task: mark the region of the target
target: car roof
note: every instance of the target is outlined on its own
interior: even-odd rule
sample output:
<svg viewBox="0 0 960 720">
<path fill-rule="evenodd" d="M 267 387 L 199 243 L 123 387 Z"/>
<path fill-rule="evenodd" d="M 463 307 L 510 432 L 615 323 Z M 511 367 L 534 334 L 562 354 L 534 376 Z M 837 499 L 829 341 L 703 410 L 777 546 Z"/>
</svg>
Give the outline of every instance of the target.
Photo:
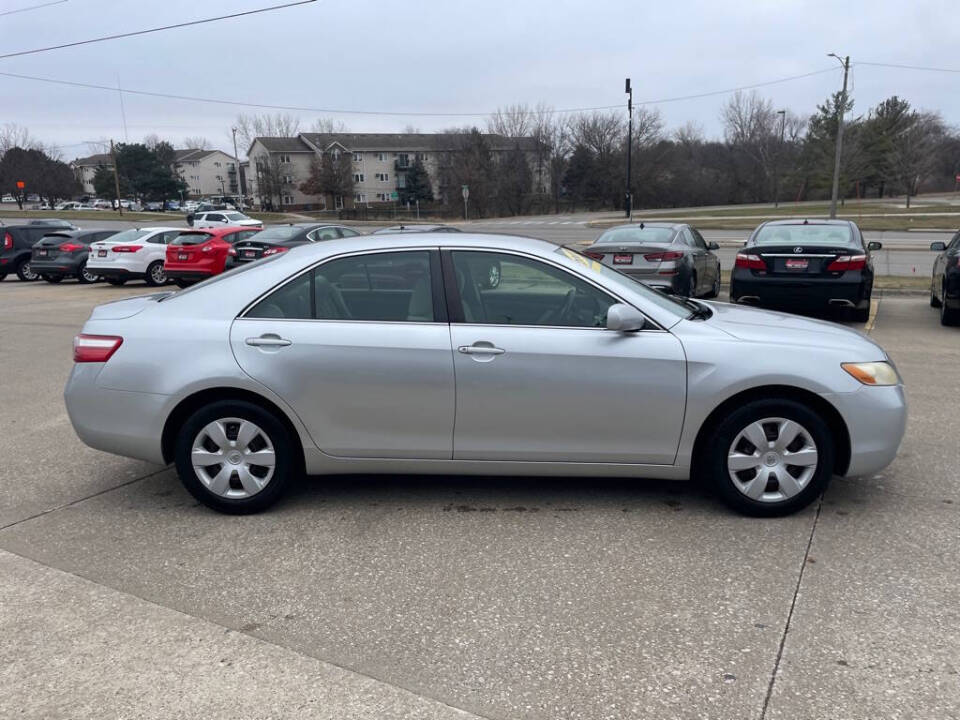
<svg viewBox="0 0 960 720">
<path fill-rule="evenodd" d="M 215 236 L 219 236 L 240 231 L 249 231 L 255 229 L 248 226 L 225 226 L 214 228 L 186 228 L 180 229 L 181 234 L 206 234 Z"/>
<path fill-rule="evenodd" d="M 663 222 L 651 222 L 644 221 L 640 222 L 628 223 L 610 227 L 603 230 L 604 233 L 613 230 L 621 229 L 625 228 L 644 229 L 648 227 L 661 228 L 667 228 L 676 230 L 681 228 L 687 226 L 687 223 Z"/>
<path fill-rule="evenodd" d="M 827 225 L 844 226 L 849 227 L 855 224 L 853 221 L 842 219 L 808 218 L 798 217 L 794 218 L 770 220 L 761 223 L 761 226 L 774 225 Z"/>
<path fill-rule="evenodd" d="M 396 234 L 408 232 L 412 233 L 423 232 L 439 232 L 443 231 L 456 232 L 460 232 L 459 230 L 451 226 L 440 224 L 425 224 L 414 223 L 412 224 L 402 224 L 380 228 L 374 231 L 373 234 Z"/>
</svg>

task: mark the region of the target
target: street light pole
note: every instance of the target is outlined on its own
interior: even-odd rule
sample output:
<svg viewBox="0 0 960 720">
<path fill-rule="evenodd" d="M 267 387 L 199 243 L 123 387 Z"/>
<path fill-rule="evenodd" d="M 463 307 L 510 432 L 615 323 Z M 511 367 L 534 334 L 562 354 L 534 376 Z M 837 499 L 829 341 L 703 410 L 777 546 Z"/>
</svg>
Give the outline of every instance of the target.
<svg viewBox="0 0 960 720">
<path fill-rule="evenodd" d="M 847 56 L 842 60 L 834 53 L 829 53 L 828 57 L 833 57 L 839 61 L 844 69 L 843 86 L 839 106 L 837 110 L 837 135 L 835 151 L 835 160 L 830 211 L 830 218 L 835 220 L 836 216 L 839 190 L 839 176 L 840 172 L 845 110 L 847 102 L 847 93 L 848 73 L 851 59 Z"/>
<path fill-rule="evenodd" d="M 628 135 L 627 158 L 626 175 L 625 216 L 632 221 L 631 169 L 632 155 L 632 90 L 630 77 L 625 79 L 625 93 L 628 94 Z"/>
<path fill-rule="evenodd" d="M 241 182 L 240 165 L 237 149 L 236 138 L 237 127 L 231 128 L 232 132 L 234 150 L 235 170 L 235 174 L 237 190 L 240 195 L 241 210 L 245 204 L 245 187 L 244 189 Z"/>
<path fill-rule="evenodd" d="M 119 170 L 117 163 L 115 150 L 112 138 L 110 141 L 110 152 L 114 167 L 115 187 L 115 192 L 118 212 L 121 217 L 122 215 L 122 207 L 120 199 Z"/>
<path fill-rule="evenodd" d="M 779 193 L 780 189 L 779 180 L 779 167 L 784 141 L 785 119 L 785 110 L 781 110 L 776 113 L 781 116 L 781 123 L 779 143 L 774 169 L 775 173 L 775 208 L 779 208 Z"/>
</svg>

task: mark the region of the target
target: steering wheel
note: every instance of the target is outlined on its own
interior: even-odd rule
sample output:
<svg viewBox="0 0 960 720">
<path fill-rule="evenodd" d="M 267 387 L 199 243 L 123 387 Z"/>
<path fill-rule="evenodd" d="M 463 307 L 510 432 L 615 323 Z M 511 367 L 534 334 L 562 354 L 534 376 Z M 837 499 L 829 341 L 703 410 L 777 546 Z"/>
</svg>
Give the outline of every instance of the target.
<svg viewBox="0 0 960 720">
<path fill-rule="evenodd" d="M 564 303 L 558 313 L 558 322 L 562 324 L 568 320 L 573 310 L 576 299 L 576 288 L 572 288 L 565 294 Z"/>
</svg>

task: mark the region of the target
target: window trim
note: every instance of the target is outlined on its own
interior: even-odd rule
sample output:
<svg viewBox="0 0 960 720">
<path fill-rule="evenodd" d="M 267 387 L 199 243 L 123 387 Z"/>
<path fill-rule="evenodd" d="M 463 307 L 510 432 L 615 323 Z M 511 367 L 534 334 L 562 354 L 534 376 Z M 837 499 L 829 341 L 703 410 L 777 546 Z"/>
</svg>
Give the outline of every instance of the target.
<svg viewBox="0 0 960 720">
<path fill-rule="evenodd" d="M 234 320 L 325 323 L 406 324 L 418 326 L 431 325 L 449 325 L 449 317 L 444 299 L 444 285 L 441 273 L 440 248 L 436 247 L 413 246 L 409 247 L 355 251 L 349 251 L 321 259 L 296 273 L 282 280 L 258 296 L 246 305 Z M 264 299 L 288 284 L 295 281 L 305 274 L 313 272 L 324 265 L 337 260 L 366 255 L 387 254 L 418 251 L 428 253 L 434 316 L 434 321 L 342 319 L 314 318 L 264 318 L 248 317 L 247 313 Z M 315 310 L 315 284 L 310 282 L 311 304 Z"/>
<path fill-rule="evenodd" d="M 643 315 L 650 328 L 645 328 L 638 332 L 668 332 L 662 326 L 641 309 L 591 279 L 580 274 L 563 265 L 532 254 L 510 249 L 490 248 L 471 246 L 445 246 L 440 249 L 446 292 L 447 315 L 451 324 L 478 327 L 502 328 L 507 327 L 574 330 L 609 331 L 606 327 L 595 327 L 548 325 L 535 325 L 496 323 L 470 323 L 463 318 L 462 303 L 457 285 L 452 255 L 454 251 L 468 251 L 511 255 L 546 264 L 586 282 L 601 292 L 615 299 L 617 303 L 624 304 L 635 309 Z"/>
</svg>

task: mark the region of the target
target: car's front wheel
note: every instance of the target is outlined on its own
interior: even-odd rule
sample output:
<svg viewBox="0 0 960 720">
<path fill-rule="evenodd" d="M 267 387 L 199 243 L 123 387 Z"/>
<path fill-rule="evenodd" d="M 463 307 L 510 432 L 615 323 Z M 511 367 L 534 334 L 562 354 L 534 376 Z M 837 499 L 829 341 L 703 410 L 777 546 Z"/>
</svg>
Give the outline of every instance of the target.
<svg viewBox="0 0 960 720">
<path fill-rule="evenodd" d="M 941 304 L 941 300 L 936 296 L 934 283 L 932 280 L 930 290 L 930 296 L 929 303 L 931 307 L 936 308 L 940 308 Z"/>
<path fill-rule="evenodd" d="M 87 268 L 87 263 L 84 262 L 77 275 L 78 282 L 82 284 L 89 284 L 97 282 L 99 279 L 98 275 Z"/>
<path fill-rule="evenodd" d="M 801 403 L 791 400 L 764 399 L 750 402 L 730 413 L 713 431 L 704 446 L 702 457 L 698 458 L 700 470 L 728 505 L 745 514 L 764 517 L 785 515 L 805 507 L 824 491 L 833 472 L 835 452 L 834 441 L 827 424 L 820 415 Z"/>
<path fill-rule="evenodd" d="M 293 441 L 284 425 L 271 413 L 255 404 L 239 401 L 219 401 L 198 410 L 183 425 L 176 441 L 175 462 L 180 479 L 188 491 L 198 500 L 212 509 L 231 514 L 248 514 L 263 510 L 276 502 L 291 481 L 296 470 Z"/>
<path fill-rule="evenodd" d="M 946 288 L 944 286 L 940 308 L 940 321 L 943 326 L 953 326 L 960 325 L 960 309 L 948 307 Z"/>
</svg>

